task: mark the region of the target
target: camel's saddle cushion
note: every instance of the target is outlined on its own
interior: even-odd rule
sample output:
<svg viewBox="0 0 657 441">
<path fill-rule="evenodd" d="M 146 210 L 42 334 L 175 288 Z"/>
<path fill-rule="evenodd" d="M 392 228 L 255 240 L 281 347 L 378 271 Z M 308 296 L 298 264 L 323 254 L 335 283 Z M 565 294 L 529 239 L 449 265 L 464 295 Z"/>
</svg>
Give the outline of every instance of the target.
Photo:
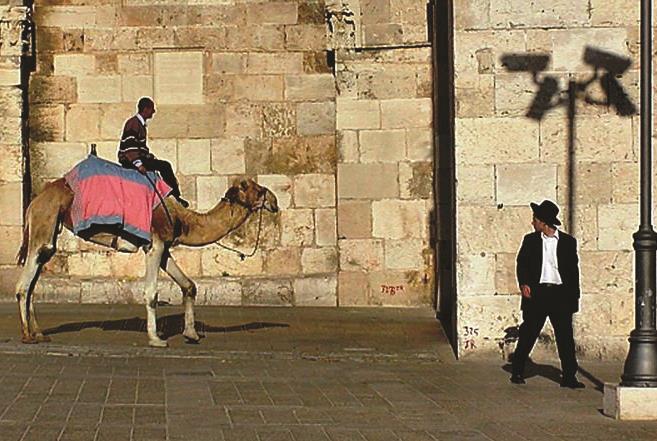
<svg viewBox="0 0 657 441">
<path fill-rule="evenodd" d="M 154 189 L 153 184 L 162 198 L 166 197 L 172 190 L 156 172 L 148 172 L 148 178 L 135 170 L 123 168 L 119 165 L 92 155 L 86 158 L 65 175 L 65 180 L 74 193 L 74 198 L 71 210 L 71 218 L 75 234 L 82 236 L 91 229 L 100 226 L 109 226 L 118 227 L 123 231 L 139 239 L 150 242 L 151 236 L 151 222 L 153 209 L 160 203 L 160 199 Z"/>
</svg>

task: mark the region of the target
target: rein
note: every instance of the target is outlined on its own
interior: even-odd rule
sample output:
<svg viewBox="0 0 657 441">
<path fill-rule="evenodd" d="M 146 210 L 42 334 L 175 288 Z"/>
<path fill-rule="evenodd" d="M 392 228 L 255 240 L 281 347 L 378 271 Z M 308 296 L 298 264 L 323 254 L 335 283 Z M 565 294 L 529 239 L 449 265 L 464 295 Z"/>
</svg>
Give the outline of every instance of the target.
<svg viewBox="0 0 657 441">
<path fill-rule="evenodd" d="M 250 254 L 246 254 L 236 249 L 224 245 L 220 242 L 221 238 L 215 242 L 218 245 L 222 248 L 235 253 L 239 255 L 242 262 L 248 257 L 253 257 L 257 251 L 259 244 L 261 232 L 262 224 L 262 218 L 263 210 L 261 207 L 259 210 L 259 218 L 258 231 L 255 245 Z M 229 234 L 237 230 L 231 230 L 228 234 Z"/>
</svg>

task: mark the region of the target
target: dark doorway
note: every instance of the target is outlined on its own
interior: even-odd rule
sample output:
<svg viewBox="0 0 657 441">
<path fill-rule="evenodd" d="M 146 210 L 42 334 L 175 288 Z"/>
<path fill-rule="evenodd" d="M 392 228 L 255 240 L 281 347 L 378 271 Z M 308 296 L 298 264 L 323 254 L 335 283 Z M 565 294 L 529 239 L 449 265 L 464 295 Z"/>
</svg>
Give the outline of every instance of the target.
<svg viewBox="0 0 657 441">
<path fill-rule="evenodd" d="M 454 90 L 453 13 L 453 0 L 432 0 L 430 6 L 433 71 L 433 116 L 434 138 L 434 185 L 435 209 L 432 221 L 433 229 L 432 239 L 435 252 L 435 269 L 436 285 L 435 301 L 437 316 L 440 320 L 454 350 L 457 354 L 457 340 L 456 323 L 457 313 L 456 290 L 456 211 L 454 129 L 455 113 Z"/>
</svg>

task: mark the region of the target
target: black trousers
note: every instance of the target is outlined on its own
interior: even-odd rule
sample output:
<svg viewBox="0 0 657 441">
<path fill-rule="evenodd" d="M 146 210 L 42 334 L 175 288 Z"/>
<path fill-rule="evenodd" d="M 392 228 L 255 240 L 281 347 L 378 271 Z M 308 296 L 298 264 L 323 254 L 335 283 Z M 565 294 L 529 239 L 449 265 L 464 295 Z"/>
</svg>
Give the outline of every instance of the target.
<svg viewBox="0 0 657 441">
<path fill-rule="evenodd" d="M 146 157 L 141 159 L 142 162 L 145 168 L 150 171 L 158 171 L 163 179 L 172 189 L 171 195 L 177 198 L 181 195 L 178 181 L 170 163 L 166 161 L 157 159 L 154 157 Z M 122 163 L 123 167 L 128 168 L 135 168 L 131 163 Z"/>
<path fill-rule="evenodd" d="M 519 338 L 513 358 L 512 369 L 514 374 L 523 375 L 526 362 L 544 325 L 547 318 L 549 318 L 554 330 L 558 352 L 561 362 L 563 378 L 571 378 L 575 376 L 578 368 L 575 351 L 575 345 L 573 333 L 573 312 L 564 308 L 550 307 L 549 296 L 558 296 L 557 290 L 562 289 L 558 287 L 553 288 L 542 288 L 536 293 L 532 292 L 532 296 L 540 296 L 538 304 L 526 308 L 523 312 L 523 321 L 519 330 Z"/>
</svg>

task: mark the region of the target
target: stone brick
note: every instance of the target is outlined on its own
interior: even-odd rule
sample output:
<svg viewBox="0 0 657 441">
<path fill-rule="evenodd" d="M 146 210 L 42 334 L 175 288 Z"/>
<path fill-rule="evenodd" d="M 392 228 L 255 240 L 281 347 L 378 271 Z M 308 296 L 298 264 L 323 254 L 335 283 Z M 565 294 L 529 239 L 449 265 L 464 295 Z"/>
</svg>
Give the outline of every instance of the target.
<svg viewBox="0 0 657 441">
<path fill-rule="evenodd" d="M 428 215 L 423 201 L 384 200 L 382 201 L 374 201 L 372 204 L 373 228 L 373 236 L 378 238 L 395 239 L 422 238 L 427 237 L 428 229 Z"/>
<path fill-rule="evenodd" d="M 456 10 L 454 15 L 455 23 L 455 28 L 458 30 L 483 29 L 489 28 L 490 24 L 489 10 L 490 0 L 473 0 L 461 5 L 461 7 Z"/>
<path fill-rule="evenodd" d="M 302 103 L 298 105 L 296 114 L 297 116 L 297 131 L 299 135 L 306 136 L 329 134 L 335 133 L 336 120 L 335 105 L 333 102 L 325 102 L 323 103 Z"/>
<path fill-rule="evenodd" d="M 128 103 L 116 105 L 117 104 L 101 106 L 100 133 L 100 138 L 113 141 L 115 150 L 118 146 L 118 140 L 120 140 L 125 122 L 129 118 L 134 114 L 134 106 Z M 115 160 L 115 156 L 111 159 Z"/>
<path fill-rule="evenodd" d="M 297 137 L 274 139 L 272 146 L 272 155 L 267 166 L 268 170 L 273 173 L 289 175 L 311 173 L 334 174 L 336 169 L 337 155 L 335 144 L 335 136 L 331 135 L 322 135 L 318 136 Z M 247 153 L 247 173 L 248 171 L 248 151 Z"/>
<path fill-rule="evenodd" d="M 425 246 L 422 240 L 387 240 L 384 245 L 385 259 L 385 265 L 386 269 L 399 270 L 412 270 L 422 269 L 424 265 L 424 260 L 423 251 Z"/>
<path fill-rule="evenodd" d="M 242 305 L 265 306 L 292 306 L 294 301 L 292 284 L 290 280 L 249 279 L 245 281 L 243 285 L 242 300 Z"/>
<path fill-rule="evenodd" d="M 627 277 L 633 272 L 633 252 L 629 251 L 585 251 L 580 253 L 581 285 L 583 292 L 601 294 L 605 293 L 617 295 L 622 294 L 632 294 L 634 286 L 634 281 L 632 277 Z"/>
<path fill-rule="evenodd" d="M 253 52 L 248 54 L 246 65 L 246 74 L 297 74 L 303 72 L 303 54 L 300 52 L 278 53 L 261 53 Z"/>
<path fill-rule="evenodd" d="M 214 176 L 200 176 L 196 178 L 196 183 L 197 194 L 196 198 L 197 204 L 197 210 L 206 211 L 217 205 L 228 189 L 228 182 L 226 177 Z"/>
<path fill-rule="evenodd" d="M 433 148 L 432 131 L 423 129 L 412 129 L 406 131 L 406 148 L 407 146 L 406 159 L 413 161 L 427 161 L 433 159 Z"/>
<path fill-rule="evenodd" d="M 46 103 L 73 103 L 77 101 L 77 87 L 75 78 L 60 76 L 54 76 L 32 75 L 30 79 L 30 95 L 29 99 L 31 104 Z"/>
<path fill-rule="evenodd" d="M 22 228 L 19 226 L 0 226 L 0 239 L 4 245 L 0 249 L 0 265 L 15 265 L 16 261 L 16 257 L 22 241 Z"/>
<path fill-rule="evenodd" d="M 22 104 L 23 102 L 21 89 L 17 87 L 0 87 L 0 105 L 4 111 L 3 115 L 6 117 L 19 118 L 22 114 Z"/>
<path fill-rule="evenodd" d="M 347 239 L 338 241 L 340 258 L 340 271 L 357 271 L 366 272 L 383 270 L 384 266 L 384 258 L 383 241 L 376 239 Z"/>
<path fill-rule="evenodd" d="M 516 254 L 512 253 L 497 253 L 495 256 L 495 294 L 519 294 L 519 289 L 516 278 Z"/>
<path fill-rule="evenodd" d="M 3 143 L 10 144 L 20 144 L 22 141 L 22 123 L 21 118 L 15 117 L 4 118 L 0 117 L 0 139 Z"/>
<path fill-rule="evenodd" d="M 290 209 L 281 212 L 281 226 L 282 224 L 281 241 L 281 245 L 309 246 L 313 244 L 314 234 L 313 214 L 311 209 Z"/>
<path fill-rule="evenodd" d="M 613 2 L 609 2 L 601 0 L 591 0 L 591 24 L 595 26 L 628 26 L 637 25 L 639 14 L 639 7 L 640 3 L 632 0 L 621 0 Z"/>
<path fill-rule="evenodd" d="M 22 148 L 20 144 L 10 145 L 4 144 L 0 144 L 3 153 L 0 157 L 0 181 L 9 182 L 23 182 Z"/>
<path fill-rule="evenodd" d="M 362 26 L 363 32 L 363 41 L 366 46 L 376 46 L 401 45 L 404 41 L 403 27 L 399 24 L 391 23 L 382 24 L 364 25 Z"/>
<path fill-rule="evenodd" d="M 211 174 L 211 143 L 209 139 L 185 139 L 178 142 L 178 162 L 180 172 L 184 174 Z"/>
<path fill-rule="evenodd" d="M 0 220 L 0 224 L 7 226 L 22 226 L 23 208 L 23 184 L 16 182 L 10 183 L 0 183 L 0 210 L 3 214 Z"/>
<path fill-rule="evenodd" d="M 190 51 L 188 52 L 155 52 L 154 57 L 154 80 L 155 100 L 160 104 L 203 104 L 203 53 L 198 51 Z"/>
<path fill-rule="evenodd" d="M 225 74 L 241 74 L 246 72 L 246 66 L 247 54 L 226 52 L 224 53 L 214 53 L 212 56 L 212 68 L 214 72 Z"/>
<path fill-rule="evenodd" d="M 294 290 L 295 306 L 322 306 L 333 307 L 337 306 L 337 278 L 334 276 L 327 276 L 323 277 L 319 277 L 296 279 L 293 284 Z"/>
<path fill-rule="evenodd" d="M 61 177 L 66 173 L 77 163 L 85 158 L 88 154 L 87 146 L 82 143 L 41 143 L 33 146 L 33 158 L 34 162 L 33 166 L 40 176 L 44 177 L 55 178 Z"/>
<path fill-rule="evenodd" d="M 497 73 L 494 78 L 495 90 L 495 108 L 498 114 L 505 115 L 525 115 L 530 108 L 538 90 L 534 84 L 531 76 L 525 72 L 515 73 Z M 568 88 L 560 82 L 560 89 Z"/>
<path fill-rule="evenodd" d="M 269 138 L 273 138 L 290 137 L 296 135 L 296 109 L 293 105 L 274 103 L 269 103 L 263 107 L 262 118 L 263 127 L 262 128 L 263 136 Z"/>
<path fill-rule="evenodd" d="M 581 42 L 595 42 L 596 47 L 606 48 L 604 50 L 623 56 L 629 56 L 628 39 L 628 33 L 626 28 L 607 28 L 602 27 L 598 28 L 567 29 L 551 30 L 548 34 L 551 40 L 552 65 L 551 70 L 569 72 L 589 72 L 591 67 L 585 63 L 583 56 L 584 46 Z"/>
<path fill-rule="evenodd" d="M 201 276 L 202 272 L 201 265 L 201 254 L 197 249 L 181 248 L 174 248 L 171 252 L 174 259 L 183 272 L 190 277 L 196 277 Z"/>
<path fill-rule="evenodd" d="M 251 50 L 256 51 L 283 51 L 285 43 L 285 36 L 283 26 L 275 25 L 263 25 L 259 26 L 227 26 L 227 49 L 237 51 Z"/>
<path fill-rule="evenodd" d="M 321 248 L 304 248 L 301 257 L 301 265 L 304 274 L 311 274 L 335 272 L 338 268 L 338 260 L 337 249 L 334 247 L 323 247 Z"/>
<path fill-rule="evenodd" d="M 372 237 L 372 209 L 371 202 L 367 201 L 348 201 L 340 200 L 338 206 L 338 237 L 341 239 L 364 239 Z"/>
<path fill-rule="evenodd" d="M 296 24 L 298 19 L 298 6 L 296 2 L 277 2 L 275 3 L 256 3 L 247 5 L 247 21 L 256 25 L 267 24 L 280 24 L 284 25 L 289 24 Z"/>
<path fill-rule="evenodd" d="M 99 139 L 100 133 L 100 128 L 101 114 L 99 106 L 95 105 L 88 105 L 73 105 L 66 111 L 66 141 L 95 141 Z"/>
<path fill-rule="evenodd" d="M 482 206 L 462 206 L 459 209 L 457 232 L 457 239 L 460 246 L 460 253 L 467 254 L 475 254 L 481 252 L 499 252 L 517 253 L 519 246 L 524 235 L 531 231 L 531 225 L 532 213 L 530 207 L 506 207 L 499 209 L 494 206 L 490 207 Z M 490 225 L 495 225 L 495 234 L 490 234 Z"/>
<path fill-rule="evenodd" d="M 614 204 L 612 205 L 602 205 L 598 206 L 598 245 L 600 250 L 632 250 L 632 235 L 638 230 L 638 206 L 634 204 Z"/>
<path fill-rule="evenodd" d="M 118 72 L 123 75 L 132 76 L 142 76 L 152 74 L 151 63 L 152 56 L 148 53 L 128 53 L 126 54 L 117 54 Z"/>
<path fill-rule="evenodd" d="M 431 305 L 431 288 L 429 279 L 423 277 L 421 272 L 415 271 L 386 271 L 384 272 L 373 272 L 369 274 L 370 292 L 370 304 L 373 306 L 406 306 Z"/>
<path fill-rule="evenodd" d="M 342 164 L 338 165 L 338 198 L 373 199 L 393 198 L 398 197 L 399 193 L 397 178 L 398 171 L 396 164 Z"/>
<path fill-rule="evenodd" d="M 612 172 L 610 163 L 584 163 L 580 162 L 575 165 L 575 201 L 581 204 L 608 204 L 612 202 L 613 184 Z M 566 171 L 566 167 L 560 167 L 560 172 L 562 176 L 559 177 L 560 182 L 564 182 L 565 191 L 568 186 Z"/>
<path fill-rule="evenodd" d="M 460 299 L 457 303 L 458 321 L 461 327 L 466 327 L 478 330 L 478 335 L 471 336 L 459 335 L 459 346 L 458 350 L 461 357 L 466 357 L 476 352 L 499 350 L 499 339 L 505 335 L 505 329 L 519 325 L 520 319 L 519 296 L 477 296 Z"/>
<path fill-rule="evenodd" d="M 89 278 L 94 277 L 112 277 L 112 270 L 110 262 L 109 253 L 89 252 L 84 252 L 68 256 L 68 263 L 69 275 L 79 277 L 85 277 Z"/>
<path fill-rule="evenodd" d="M 77 77 L 90 75 L 94 74 L 96 69 L 95 64 L 95 58 L 93 55 L 85 54 L 56 54 L 54 57 L 54 69 L 55 75 L 70 76 Z"/>
<path fill-rule="evenodd" d="M 67 28 L 95 27 L 96 23 L 96 10 L 94 6 L 44 6 L 35 11 L 35 19 L 41 26 Z"/>
<path fill-rule="evenodd" d="M 116 75 L 118 72 L 118 58 L 116 53 L 101 53 L 96 55 L 96 70 L 99 75 Z"/>
<path fill-rule="evenodd" d="M 484 205 L 492 205 L 495 201 L 495 167 L 492 165 L 462 165 L 457 168 L 457 198 L 459 202 L 463 204 Z"/>
<path fill-rule="evenodd" d="M 457 119 L 456 124 L 456 138 L 457 162 L 476 165 L 496 163 L 527 162 L 537 160 L 539 155 L 538 136 L 538 124 L 525 118 L 477 118 L 475 119 Z M 498 136 L 503 132 L 505 136 Z"/>
<path fill-rule="evenodd" d="M 383 128 L 422 128 L 431 126 L 432 104 L 430 99 L 399 99 L 397 100 L 386 100 L 381 102 L 381 119 Z"/>
<path fill-rule="evenodd" d="M 611 184 L 612 192 L 612 203 L 638 203 L 639 187 L 639 166 L 635 163 L 615 163 L 611 165 L 612 180 Z"/>
<path fill-rule="evenodd" d="M 336 116 L 337 130 L 354 129 L 377 129 L 381 128 L 381 111 L 379 101 L 371 100 L 358 100 L 337 98 Z"/>
<path fill-rule="evenodd" d="M 30 107 L 29 120 L 30 118 L 30 139 L 37 141 L 64 141 L 64 127 L 65 123 L 64 112 L 64 106 L 58 105 L 39 106 L 35 105 Z"/>
<path fill-rule="evenodd" d="M 361 160 L 363 163 L 370 162 L 398 162 L 404 160 L 406 148 L 405 142 L 406 134 L 403 130 L 382 130 L 378 131 L 359 131 L 359 140 Z"/>
<path fill-rule="evenodd" d="M 174 30 L 174 38 L 172 46 L 177 48 L 181 47 L 196 48 L 202 47 L 206 50 L 224 50 L 228 47 L 226 31 L 225 27 L 179 27 Z"/>
<path fill-rule="evenodd" d="M 66 303 L 72 304 L 80 303 L 81 297 L 81 285 L 79 281 L 72 281 L 64 279 L 49 277 L 40 277 L 39 281 L 35 287 L 35 297 L 39 299 L 39 303 L 55 303 L 59 304 Z"/>
<path fill-rule="evenodd" d="M 415 97 L 417 91 L 416 76 L 416 67 L 412 65 L 396 64 L 378 64 L 366 65 L 358 75 L 358 97 L 364 99 L 380 99 L 384 100 L 389 99 Z"/>
<path fill-rule="evenodd" d="M 545 0 L 539 0 L 529 3 L 518 0 L 511 0 L 504 2 L 491 2 L 490 16 L 492 26 L 498 28 L 540 27 L 565 26 L 579 26 L 589 24 L 589 17 L 588 4 L 582 3 L 575 3 L 564 0 L 549 1 Z"/>
<path fill-rule="evenodd" d="M 0 87 L 13 86 L 19 86 L 21 83 L 21 76 L 20 69 L 0 69 Z"/>
<path fill-rule="evenodd" d="M 307 25 L 285 26 L 285 36 L 286 48 L 290 50 L 304 50 L 302 51 L 315 50 L 320 51 L 325 49 L 327 46 L 327 36 L 326 38 L 327 27 L 324 25 Z"/>
<path fill-rule="evenodd" d="M 525 206 L 531 201 L 536 201 L 540 202 L 544 199 L 556 200 L 557 180 L 557 167 L 552 164 L 509 164 L 496 166 L 496 203 L 506 205 L 516 205 Z"/>
<path fill-rule="evenodd" d="M 289 177 L 282 175 L 259 175 L 257 178 L 258 183 L 272 191 L 277 198 L 279 209 L 284 210 L 290 207 L 292 196 L 292 181 Z"/>
<path fill-rule="evenodd" d="M 170 29 L 150 27 L 148 28 L 137 28 L 137 33 L 136 40 L 138 50 L 156 50 L 164 48 L 176 48 L 176 33 L 171 31 Z M 157 71 L 157 61 L 156 63 L 156 73 Z"/>
<path fill-rule="evenodd" d="M 415 162 L 413 163 L 399 163 L 399 173 L 400 195 L 402 199 L 429 199 L 433 191 L 433 164 L 430 162 Z"/>
<path fill-rule="evenodd" d="M 339 162 L 344 163 L 355 163 L 359 162 L 360 154 L 359 150 L 358 133 L 357 131 L 339 131 L 337 134 L 337 139 L 339 158 Z"/>
<path fill-rule="evenodd" d="M 495 293 L 495 255 L 491 253 L 482 252 L 478 254 L 460 255 L 457 261 L 457 275 L 459 282 L 461 296 L 488 295 Z"/>
<path fill-rule="evenodd" d="M 457 81 L 456 90 L 456 94 L 460 97 L 456 104 L 456 113 L 459 118 L 492 117 L 495 113 L 495 77 L 492 75 L 487 75 L 473 74 L 474 80 L 462 81 Z"/>
<path fill-rule="evenodd" d="M 334 75 L 326 74 L 314 74 L 312 75 L 301 75 L 291 76 L 289 75 L 285 77 L 285 99 L 295 101 L 324 101 L 334 99 L 336 95 Z"/>
<path fill-rule="evenodd" d="M 148 75 L 130 76 L 125 75 L 121 77 L 121 83 L 122 101 L 127 102 L 136 103 L 141 97 L 148 96 L 153 96 L 153 81 L 152 76 Z"/>
<path fill-rule="evenodd" d="M 336 214 L 336 210 L 333 208 L 315 209 L 315 243 L 319 246 L 334 246 L 337 244 L 336 225 L 337 221 Z"/>
<path fill-rule="evenodd" d="M 352 306 L 365 306 L 368 304 L 369 296 L 369 284 L 367 276 L 365 273 L 355 272 L 348 272 L 342 271 L 338 273 L 338 304 L 345 307 Z"/>
<path fill-rule="evenodd" d="M 78 101 L 81 103 L 116 103 L 121 102 L 121 77 L 117 76 L 82 76 L 78 78 Z"/>
<path fill-rule="evenodd" d="M 235 81 L 235 99 L 244 99 L 252 101 L 279 101 L 283 99 L 283 92 L 284 86 L 283 81 L 283 77 L 275 75 L 250 75 L 237 77 Z"/>
<path fill-rule="evenodd" d="M 216 305 L 239 306 L 242 304 L 242 284 L 237 280 L 218 279 L 214 278 L 209 281 L 200 280 L 197 284 L 197 304 L 202 305 Z"/>
<path fill-rule="evenodd" d="M 243 261 L 234 253 L 214 246 L 209 248 L 204 248 L 201 252 L 201 264 L 203 275 L 211 277 L 224 276 L 243 276 L 262 275 L 264 258 L 259 251 L 253 256 Z"/>
<path fill-rule="evenodd" d="M 309 175 L 299 175 L 294 178 L 294 199 L 296 207 L 307 208 L 330 207 L 335 206 L 335 177 L 331 175 L 307 174 Z"/>
<path fill-rule="evenodd" d="M 334 70 L 326 51 L 320 51 L 304 52 L 304 72 L 308 74 L 332 74 Z"/>
<path fill-rule="evenodd" d="M 265 259 L 265 273 L 273 276 L 288 275 L 293 275 L 301 273 L 301 253 L 299 247 L 283 247 L 267 251 Z"/>
<path fill-rule="evenodd" d="M 124 253 L 113 253 L 109 255 L 109 261 L 112 275 L 119 278 L 126 278 L 130 279 L 141 278 L 145 275 L 145 257 L 141 252 L 128 254 Z"/>
<path fill-rule="evenodd" d="M 212 166 L 212 171 L 221 174 L 229 175 L 242 174 L 246 172 L 244 140 L 239 138 L 220 138 L 211 140 Z"/>
<path fill-rule="evenodd" d="M 597 205 L 576 204 L 574 212 L 573 226 L 567 225 L 571 233 L 577 238 L 578 244 L 580 250 L 598 250 L 598 218 Z M 565 206 L 561 214 L 564 224 L 569 215 L 567 206 Z"/>
<path fill-rule="evenodd" d="M 232 100 L 234 96 L 234 81 L 235 77 L 232 75 L 218 75 L 213 74 L 204 76 L 204 94 L 207 102 L 223 102 Z"/>
</svg>

